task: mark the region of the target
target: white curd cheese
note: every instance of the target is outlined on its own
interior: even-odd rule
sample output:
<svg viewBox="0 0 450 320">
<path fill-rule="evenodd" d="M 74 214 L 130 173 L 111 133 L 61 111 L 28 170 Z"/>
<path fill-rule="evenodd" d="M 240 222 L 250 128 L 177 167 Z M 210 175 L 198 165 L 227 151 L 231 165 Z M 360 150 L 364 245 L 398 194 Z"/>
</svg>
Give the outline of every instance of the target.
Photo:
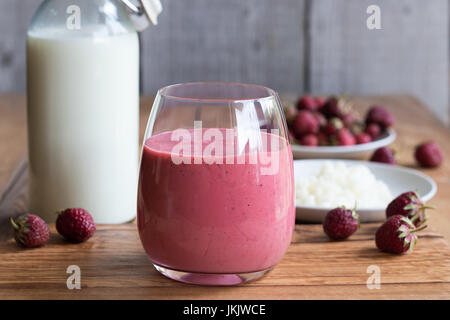
<svg viewBox="0 0 450 320">
<path fill-rule="evenodd" d="M 334 208 L 340 206 L 344 206 L 348 208 L 354 208 L 356 203 L 357 208 L 365 208 L 382 207 L 387 206 L 392 199 L 391 192 L 385 183 L 377 179 L 367 166 L 361 165 L 347 166 L 342 162 L 335 162 L 327 161 L 317 174 L 306 177 L 299 177 L 296 181 L 296 205 L 314 206 L 330 208 Z"/>
</svg>

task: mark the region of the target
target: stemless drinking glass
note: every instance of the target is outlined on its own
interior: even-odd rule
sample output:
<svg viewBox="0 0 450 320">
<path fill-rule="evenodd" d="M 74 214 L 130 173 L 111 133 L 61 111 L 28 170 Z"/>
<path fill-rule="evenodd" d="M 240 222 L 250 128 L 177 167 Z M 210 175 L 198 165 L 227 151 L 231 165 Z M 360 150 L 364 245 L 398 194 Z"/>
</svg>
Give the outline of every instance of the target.
<svg viewBox="0 0 450 320">
<path fill-rule="evenodd" d="M 208 285 L 233 285 L 257 279 L 271 270 L 282 258 L 290 243 L 295 221 L 293 163 L 285 122 L 277 93 L 270 89 L 262 86 L 234 83 L 188 83 L 169 86 L 159 90 L 148 123 L 143 146 L 139 179 L 138 202 L 138 229 L 143 246 L 156 269 L 169 278 L 188 283 Z"/>
</svg>

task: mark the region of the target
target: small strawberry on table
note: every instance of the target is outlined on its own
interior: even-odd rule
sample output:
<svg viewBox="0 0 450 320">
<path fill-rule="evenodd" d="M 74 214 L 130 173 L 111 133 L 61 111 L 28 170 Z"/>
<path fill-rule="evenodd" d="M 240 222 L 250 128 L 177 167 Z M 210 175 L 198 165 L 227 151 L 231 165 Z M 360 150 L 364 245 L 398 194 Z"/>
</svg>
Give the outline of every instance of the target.
<svg viewBox="0 0 450 320">
<path fill-rule="evenodd" d="M 418 237 L 416 233 L 426 228 L 426 226 L 416 228 L 409 218 L 399 215 L 394 215 L 387 220 L 377 231 L 375 235 L 376 243 L 377 248 L 384 252 L 401 254 L 407 251 L 412 251 L 417 242 Z"/>
<path fill-rule="evenodd" d="M 37 216 L 32 214 L 25 214 L 15 219 L 10 219 L 12 225 L 14 229 L 14 237 L 17 243 L 25 247 L 29 248 L 38 247 L 43 245 L 48 242 L 50 236 L 50 232 L 48 227 L 44 220 Z"/>
<path fill-rule="evenodd" d="M 344 207 L 339 207 L 330 211 L 326 216 L 323 223 L 323 227 L 324 231 L 331 239 L 336 240 L 341 240 L 345 239 L 349 237 L 358 230 L 359 226 L 359 216 L 356 212 L 355 209 L 351 210 L 347 209 Z"/>
<path fill-rule="evenodd" d="M 59 234 L 63 236 L 67 240 L 76 243 L 83 242 L 87 240 L 92 237 L 96 230 L 96 226 L 92 217 L 89 212 L 84 209 L 78 208 L 69 208 L 59 213 L 56 223 L 56 228 Z"/>
</svg>

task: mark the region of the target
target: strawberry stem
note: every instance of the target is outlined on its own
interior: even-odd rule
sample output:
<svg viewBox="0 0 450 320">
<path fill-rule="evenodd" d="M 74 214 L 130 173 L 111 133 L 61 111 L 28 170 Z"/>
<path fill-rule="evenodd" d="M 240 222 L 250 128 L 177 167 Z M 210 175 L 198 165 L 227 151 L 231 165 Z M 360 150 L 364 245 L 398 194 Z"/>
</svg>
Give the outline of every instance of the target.
<svg viewBox="0 0 450 320">
<path fill-rule="evenodd" d="M 12 225 L 15 230 L 19 230 L 19 227 L 15 222 L 14 220 L 11 216 L 10 221 Z"/>
<path fill-rule="evenodd" d="M 410 230 L 410 233 L 413 233 L 421 231 L 425 229 L 426 227 L 427 229 L 427 225 L 423 225 L 425 226 L 421 226 L 420 228 L 415 228 L 417 229 Z"/>
</svg>

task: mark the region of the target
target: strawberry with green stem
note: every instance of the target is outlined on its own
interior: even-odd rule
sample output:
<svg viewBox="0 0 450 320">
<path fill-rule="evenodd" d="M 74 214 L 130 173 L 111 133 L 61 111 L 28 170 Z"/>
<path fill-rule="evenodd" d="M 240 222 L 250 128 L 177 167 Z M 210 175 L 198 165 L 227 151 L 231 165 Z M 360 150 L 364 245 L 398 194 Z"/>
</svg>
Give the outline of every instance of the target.
<svg viewBox="0 0 450 320">
<path fill-rule="evenodd" d="M 39 217 L 35 215 L 29 214 L 24 214 L 15 220 L 11 217 L 10 222 L 14 229 L 14 237 L 17 243 L 25 247 L 29 248 L 42 246 L 49 240 L 50 236 L 50 231 L 47 225 L 44 220 Z"/>
<path fill-rule="evenodd" d="M 376 244 L 377 248 L 384 252 L 393 253 L 403 253 L 407 251 L 412 251 L 417 242 L 418 237 L 416 233 L 426 228 L 426 224 L 417 229 L 410 219 L 401 215 L 394 215 L 387 220 L 377 231 L 375 235 Z"/>
<path fill-rule="evenodd" d="M 387 206 L 386 210 L 386 214 L 387 218 L 396 215 L 401 215 L 408 218 L 413 222 L 416 227 L 418 227 L 425 223 L 428 219 L 428 216 L 426 212 L 427 209 L 434 209 L 431 207 L 424 205 L 417 192 L 410 191 L 404 193 L 400 195 L 396 198 Z"/>
</svg>

